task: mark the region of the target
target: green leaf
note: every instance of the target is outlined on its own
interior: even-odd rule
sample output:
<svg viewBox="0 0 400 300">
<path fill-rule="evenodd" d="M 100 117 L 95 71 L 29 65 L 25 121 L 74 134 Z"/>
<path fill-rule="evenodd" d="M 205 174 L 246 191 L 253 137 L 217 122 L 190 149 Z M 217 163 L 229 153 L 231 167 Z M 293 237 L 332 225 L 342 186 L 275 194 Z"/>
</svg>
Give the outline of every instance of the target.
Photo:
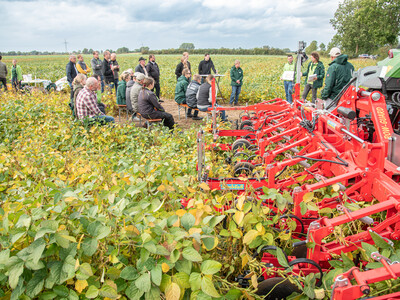
<svg viewBox="0 0 400 300">
<path fill-rule="evenodd" d="M 189 276 L 187 273 L 183 272 L 178 272 L 172 277 L 172 281 L 178 284 L 180 288 L 184 290 L 190 288 L 189 277 Z"/>
<path fill-rule="evenodd" d="M 69 289 L 67 287 L 60 285 L 59 286 L 55 286 L 53 289 L 53 290 L 58 296 L 63 297 L 68 297 L 69 293 Z"/>
<path fill-rule="evenodd" d="M 225 217 L 225 215 L 220 215 L 222 216 L 215 216 L 210 220 L 209 225 L 212 229 L 213 228 L 222 221 Z"/>
<path fill-rule="evenodd" d="M 202 257 L 201 256 L 194 248 L 189 246 L 190 247 L 186 247 L 182 252 L 183 257 L 188 260 L 195 262 L 200 262 L 202 261 Z"/>
<path fill-rule="evenodd" d="M 176 249 L 172 251 L 170 257 L 170 261 L 171 263 L 175 263 L 180 257 L 180 253 L 179 250 Z"/>
<path fill-rule="evenodd" d="M 216 290 L 212 281 L 212 280 L 207 277 L 203 277 L 202 279 L 201 286 L 201 290 L 206 294 L 212 297 L 220 297 L 220 296 Z"/>
<path fill-rule="evenodd" d="M 147 293 L 145 292 L 149 292 L 151 287 L 151 282 L 150 273 L 148 272 L 146 272 L 140 276 L 135 282 L 136 287 L 141 291 Z"/>
<path fill-rule="evenodd" d="M 16 288 L 12 291 L 11 295 L 10 300 L 18 300 L 23 293 L 24 293 L 25 289 L 24 281 L 22 277 L 19 280 L 19 281 Z"/>
<path fill-rule="evenodd" d="M 276 250 L 278 262 L 282 267 L 289 267 L 287 259 L 282 249 L 281 248 L 277 248 Z"/>
<path fill-rule="evenodd" d="M 86 293 L 85 294 L 86 297 L 90 299 L 92 299 L 96 298 L 99 294 L 99 289 L 93 285 L 90 285 Z"/>
<path fill-rule="evenodd" d="M 216 273 L 221 269 L 222 265 L 222 264 L 214 260 L 205 260 L 201 265 L 201 272 L 205 275 L 212 275 Z"/>
<path fill-rule="evenodd" d="M 236 289 L 230 289 L 224 296 L 226 300 L 239 300 L 241 298 L 242 294 L 242 292 L 240 290 Z"/>
<path fill-rule="evenodd" d="M 0 252 L 0 265 L 5 265 L 9 259 L 10 255 L 10 251 L 11 250 L 7 249 Z"/>
<path fill-rule="evenodd" d="M 354 266 L 354 264 L 352 260 L 348 257 L 347 256 L 346 254 L 342 252 L 341 255 L 341 257 L 343 261 L 345 268 L 348 268 L 349 269 Z"/>
<path fill-rule="evenodd" d="M 181 219 L 181 223 L 183 227 L 187 230 L 188 230 L 194 226 L 195 222 L 196 221 L 194 216 L 193 215 L 189 213 L 185 213 L 182 217 Z"/>
<path fill-rule="evenodd" d="M 129 299 L 134 300 L 139 300 L 142 296 L 144 293 L 143 291 L 139 290 L 136 286 L 134 282 L 132 282 L 126 290 L 125 293 Z"/>
<path fill-rule="evenodd" d="M 8 264 L 7 262 L 9 280 L 10 288 L 15 289 L 19 281 L 19 278 L 23 272 L 24 266 L 24 262 L 20 259 L 17 257 L 10 257 Z"/>
<path fill-rule="evenodd" d="M 377 252 L 379 252 L 377 248 L 372 245 L 371 245 L 367 243 L 363 242 L 361 243 L 362 249 L 364 249 L 366 252 L 366 256 L 367 254 L 368 258 L 371 258 L 372 253 Z"/>
<path fill-rule="evenodd" d="M 116 299 L 118 296 L 118 294 L 116 290 L 112 287 L 106 284 L 102 286 L 99 292 L 100 296 L 105 297 L 111 298 L 112 299 Z"/>
<path fill-rule="evenodd" d="M 41 300 L 51 300 L 57 297 L 57 294 L 53 292 L 45 292 L 41 294 L 40 293 L 39 298 Z"/>
<path fill-rule="evenodd" d="M 190 274 L 190 276 L 189 280 L 190 286 L 192 291 L 200 290 L 201 288 L 201 274 L 196 272 L 194 272 Z"/>
<path fill-rule="evenodd" d="M 82 248 L 85 255 L 90 256 L 95 255 L 93 254 L 97 251 L 98 243 L 98 242 L 96 238 L 86 238 L 82 244 Z"/>
<path fill-rule="evenodd" d="M 99 240 L 109 235 L 111 231 L 110 227 L 104 225 L 98 221 L 96 221 L 88 225 L 88 227 L 87 230 L 90 235 L 97 238 Z"/>
<path fill-rule="evenodd" d="M 35 265 L 38 264 L 39 261 L 42 255 L 45 248 L 46 244 L 43 238 L 42 238 L 35 240 L 29 247 L 25 248 L 19 252 L 18 252 L 17 256 L 19 257 L 23 260 L 27 262 L 28 261 Z"/>
<path fill-rule="evenodd" d="M 150 271 L 151 277 L 152 282 L 156 285 L 159 286 L 161 284 L 162 276 L 162 269 L 161 265 L 157 265 Z"/>
<path fill-rule="evenodd" d="M 31 298 L 33 298 L 41 292 L 43 288 L 45 279 L 47 275 L 46 269 L 42 269 L 35 272 L 34 272 L 33 276 L 26 286 L 26 295 Z"/>
<path fill-rule="evenodd" d="M 53 282 L 57 284 L 61 284 L 68 280 L 69 279 L 73 278 L 75 274 L 75 260 L 72 256 L 68 256 L 64 261 L 54 261 L 49 263 L 50 272 L 50 276 L 49 277 Z"/>
<path fill-rule="evenodd" d="M 157 251 L 157 249 L 155 243 L 152 241 L 150 241 L 146 243 L 142 246 L 151 253 L 155 254 Z"/>
<path fill-rule="evenodd" d="M 76 274 L 76 278 L 80 280 L 85 280 L 89 278 L 89 277 L 93 275 L 93 272 L 91 267 L 90 264 L 86 263 L 83 263 L 79 268 Z"/>
<path fill-rule="evenodd" d="M 392 246 L 380 236 L 374 232 L 373 231 L 369 231 L 370 234 L 376 246 L 382 249 L 392 249 Z"/>
<path fill-rule="evenodd" d="M 166 274 L 163 274 L 162 276 L 162 280 L 160 286 L 160 290 L 163 292 L 165 292 L 166 288 L 172 283 L 172 279 L 170 275 Z"/>
<path fill-rule="evenodd" d="M 137 271 L 134 267 L 130 266 L 128 266 L 124 268 L 120 274 L 120 278 L 122 278 L 126 280 L 134 280 L 138 278 L 139 276 Z"/>
<path fill-rule="evenodd" d="M 307 204 L 305 202 L 301 202 L 300 205 L 301 211 L 301 215 L 302 215 L 306 214 L 307 210 Z"/>
<path fill-rule="evenodd" d="M 145 294 L 145 299 L 148 300 L 159 300 L 160 298 L 160 289 L 158 287 L 152 286 L 151 291 Z"/>
</svg>

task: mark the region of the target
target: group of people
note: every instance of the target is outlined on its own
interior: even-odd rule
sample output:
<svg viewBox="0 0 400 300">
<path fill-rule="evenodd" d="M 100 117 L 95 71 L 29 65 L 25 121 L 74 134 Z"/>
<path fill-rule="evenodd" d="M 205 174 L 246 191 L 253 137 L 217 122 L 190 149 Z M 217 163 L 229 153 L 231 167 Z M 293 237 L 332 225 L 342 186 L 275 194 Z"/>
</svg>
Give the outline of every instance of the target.
<svg viewBox="0 0 400 300">
<path fill-rule="evenodd" d="M 311 52 L 311 61 L 308 65 L 306 71 L 301 75 L 306 77 L 304 90 L 302 96 L 302 100 L 305 101 L 310 91 L 312 91 L 312 103 L 316 102 L 318 89 L 322 87 L 324 79 L 325 78 L 325 85 L 321 93 L 321 98 L 324 102 L 325 107 L 329 107 L 331 102 L 333 102 L 343 88 L 350 82 L 354 68 L 352 64 L 348 62 L 348 55 L 342 54 L 340 49 L 334 46 L 329 53 L 331 61 L 325 77 L 325 67 L 320 60 L 319 54 L 316 52 Z M 293 102 L 292 98 L 293 86 L 293 80 L 287 80 L 285 77 L 284 84 L 286 99 L 289 103 Z M 287 56 L 288 62 L 284 65 L 283 72 L 290 71 L 294 73 L 296 67 L 291 54 Z"/>
<path fill-rule="evenodd" d="M 22 70 L 20 66 L 17 64 L 17 60 L 13 59 L 12 61 L 11 78 L 12 87 L 18 90 L 22 88 L 22 84 L 21 83 L 23 78 L 22 74 Z M 0 55 L 0 81 L 4 87 L 5 92 L 7 89 L 7 78 L 8 72 L 7 67 L 5 63 L 1 61 L 2 60 L 2 56 Z"/>
</svg>

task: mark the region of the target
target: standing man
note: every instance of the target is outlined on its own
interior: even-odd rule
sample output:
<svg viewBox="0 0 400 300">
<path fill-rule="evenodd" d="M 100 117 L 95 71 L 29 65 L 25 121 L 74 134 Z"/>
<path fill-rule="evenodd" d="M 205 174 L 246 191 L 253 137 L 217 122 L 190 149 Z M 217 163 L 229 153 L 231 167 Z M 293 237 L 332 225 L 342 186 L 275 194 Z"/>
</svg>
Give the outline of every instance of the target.
<svg viewBox="0 0 400 300">
<path fill-rule="evenodd" d="M 148 73 L 148 77 L 149 76 L 153 78 L 155 82 L 154 87 L 152 91 L 154 92 L 154 89 L 156 95 L 159 100 L 159 102 L 163 102 L 164 101 L 160 100 L 160 71 L 158 65 L 155 61 L 155 55 L 151 54 L 150 56 L 149 54 L 149 62 L 146 66 L 146 69 Z"/>
<path fill-rule="evenodd" d="M 213 70 L 215 74 L 218 74 L 217 70 L 216 70 L 214 65 L 208 53 L 206 53 L 204 57 L 204 60 L 201 61 L 198 68 L 199 74 L 200 75 L 207 75 L 211 74 L 211 70 Z M 204 82 L 204 76 L 202 79 L 202 82 Z"/>
<path fill-rule="evenodd" d="M 293 72 L 293 78 L 290 80 L 289 81 L 286 77 L 284 80 L 284 85 L 286 97 L 286 101 L 290 103 L 294 102 L 293 101 L 292 99 L 293 87 L 293 83 L 294 77 L 295 65 L 293 61 L 293 57 L 290 53 L 288 56 L 287 54 L 287 61 L 288 61 L 284 66 L 283 71 L 285 72 L 290 71 L 288 72 Z"/>
<path fill-rule="evenodd" d="M 145 58 L 141 57 L 139 59 L 139 64 L 135 69 L 135 73 L 138 72 L 142 73 L 143 74 L 147 77 L 148 75 L 148 73 L 145 66 L 146 66 L 146 62 Z"/>
<path fill-rule="evenodd" d="M 2 60 L 2 56 L 0 54 L 0 82 L 4 85 L 4 89 L 6 92 L 7 88 L 7 78 L 6 80 L 7 74 L 7 68 L 6 64 L 1 61 Z"/>
<path fill-rule="evenodd" d="M 188 52 L 183 52 L 182 59 L 181 57 L 181 61 L 176 67 L 175 73 L 177 81 L 181 75 L 184 68 L 188 68 L 191 73 L 191 65 L 189 61 L 188 62 L 189 54 Z"/>
<path fill-rule="evenodd" d="M 12 71 L 12 75 L 11 79 L 12 85 L 16 90 L 17 91 L 22 88 L 21 83 L 21 82 L 23 78 L 22 74 L 22 70 L 20 66 L 18 65 L 17 64 L 17 60 L 15 59 L 13 59 L 12 64 L 13 64 Z"/>
<path fill-rule="evenodd" d="M 76 65 L 78 72 L 87 76 L 90 71 L 91 73 L 91 70 L 86 64 L 83 59 L 83 57 L 80 53 L 77 57 L 78 61 Z"/>
<path fill-rule="evenodd" d="M 101 79 L 101 93 L 105 92 L 104 91 L 104 78 L 101 71 L 102 67 L 102 62 L 99 58 L 99 53 L 98 51 L 94 51 L 93 53 L 93 57 L 91 61 L 91 66 L 93 71 L 93 75 L 99 75 Z"/>
<path fill-rule="evenodd" d="M 348 62 L 348 56 L 341 53 L 340 49 L 336 47 L 333 47 L 330 52 L 331 62 L 327 71 L 325 82 L 325 86 L 321 93 L 321 98 L 325 101 L 324 105 L 326 109 L 335 99 L 339 94 L 343 87 L 350 81 L 352 77 L 352 73 L 354 70 L 354 66 Z"/>
<path fill-rule="evenodd" d="M 114 74 L 114 84 L 116 92 L 117 92 L 117 90 L 119 79 L 119 73 L 118 73 L 120 69 L 119 70 L 119 65 L 117 61 L 116 60 L 116 53 L 112 53 L 111 56 L 111 65 L 114 66 L 113 72 Z"/>
<path fill-rule="evenodd" d="M 109 51 L 105 51 L 104 54 L 104 59 L 102 63 L 102 67 L 101 71 L 104 78 L 105 84 L 112 85 L 114 82 L 114 76 L 113 71 L 115 68 L 115 66 L 111 65 L 111 55 Z"/>
<path fill-rule="evenodd" d="M 78 119 L 83 120 L 88 118 L 93 119 L 102 123 L 106 123 L 110 122 L 114 123 L 114 118 L 106 115 L 98 109 L 96 92 L 99 88 L 99 83 L 97 79 L 93 77 L 87 79 L 85 87 L 80 91 L 77 97 L 76 101 L 76 105 L 77 115 Z"/>
<path fill-rule="evenodd" d="M 76 68 L 76 56 L 74 55 L 70 55 L 68 64 L 66 66 L 66 70 L 67 80 L 69 85 L 71 89 L 70 98 L 70 108 L 74 111 L 73 105 L 74 105 L 73 101 L 74 93 L 72 83 L 75 77 L 77 76 L 78 72 Z"/>
<path fill-rule="evenodd" d="M 243 71 L 240 66 L 240 62 L 239 60 L 235 60 L 234 66 L 231 68 L 230 73 L 231 81 L 232 91 L 230 99 L 230 104 L 232 105 L 236 105 L 238 104 L 238 100 L 241 89 L 243 77 Z"/>
</svg>

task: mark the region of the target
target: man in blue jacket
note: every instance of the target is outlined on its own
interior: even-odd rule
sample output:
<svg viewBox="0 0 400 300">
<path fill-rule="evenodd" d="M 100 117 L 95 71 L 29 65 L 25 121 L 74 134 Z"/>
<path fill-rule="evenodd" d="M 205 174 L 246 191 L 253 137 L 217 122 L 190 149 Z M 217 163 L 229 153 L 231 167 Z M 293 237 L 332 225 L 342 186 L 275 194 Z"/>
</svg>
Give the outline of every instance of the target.
<svg viewBox="0 0 400 300">
<path fill-rule="evenodd" d="M 73 110 L 73 97 L 74 95 L 72 83 L 75 77 L 77 76 L 78 72 L 76 68 L 76 56 L 74 55 L 70 55 L 68 64 L 66 66 L 66 70 L 67 80 L 69 85 L 71 89 L 70 98 L 70 104 L 69 104 L 72 110 Z"/>
</svg>

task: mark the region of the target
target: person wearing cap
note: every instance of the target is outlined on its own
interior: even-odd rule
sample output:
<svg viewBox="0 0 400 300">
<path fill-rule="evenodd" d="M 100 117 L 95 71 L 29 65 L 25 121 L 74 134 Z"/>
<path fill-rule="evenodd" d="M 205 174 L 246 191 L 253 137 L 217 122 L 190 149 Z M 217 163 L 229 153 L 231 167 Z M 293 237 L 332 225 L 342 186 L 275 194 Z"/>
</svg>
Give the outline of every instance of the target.
<svg viewBox="0 0 400 300">
<path fill-rule="evenodd" d="M 341 54 L 341 50 L 337 47 L 333 47 L 329 53 L 332 61 L 329 66 L 325 80 L 325 86 L 321 93 L 321 97 L 325 102 L 325 107 L 327 107 L 336 97 L 347 83 L 351 80 L 352 76 L 352 72 L 354 71 L 354 66 L 348 62 L 348 56 L 344 54 Z"/>
<path fill-rule="evenodd" d="M 148 73 L 145 66 L 146 66 L 146 59 L 142 57 L 140 57 L 139 60 L 139 65 L 135 67 L 135 72 L 138 72 L 144 74 L 147 78 L 148 74 Z"/>
<path fill-rule="evenodd" d="M 140 73 L 138 72 L 136 76 L 136 81 L 132 87 L 130 93 L 130 102 L 129 104 L 127 100 L 127 106 L 128 110 L 133 111 L 133 112 L 135 116 L 138 111 L 138 97 L 140 92 L 142 88 L 143 82 L 146 77 L 143 73 Z"/>
<path fill-rule="evenodd" d="M 319 54 L 316 52 L 311 52 L 311 62 L 308 64 L 307 71 L 301 74 L 306 77 L 305 81 L 305 85 L 302 97 L 303 101 L 305 101 L 310 90 L 312 90 L 312 103 L 315 103 L 317 98 L 317 90 L 323 86 L 323 81 L 325 73 L 325 69 L 323 63 L 319 59 Z M 310 80 L 310 76 L 312 76 L 311 78 Z"/>
</svg>

